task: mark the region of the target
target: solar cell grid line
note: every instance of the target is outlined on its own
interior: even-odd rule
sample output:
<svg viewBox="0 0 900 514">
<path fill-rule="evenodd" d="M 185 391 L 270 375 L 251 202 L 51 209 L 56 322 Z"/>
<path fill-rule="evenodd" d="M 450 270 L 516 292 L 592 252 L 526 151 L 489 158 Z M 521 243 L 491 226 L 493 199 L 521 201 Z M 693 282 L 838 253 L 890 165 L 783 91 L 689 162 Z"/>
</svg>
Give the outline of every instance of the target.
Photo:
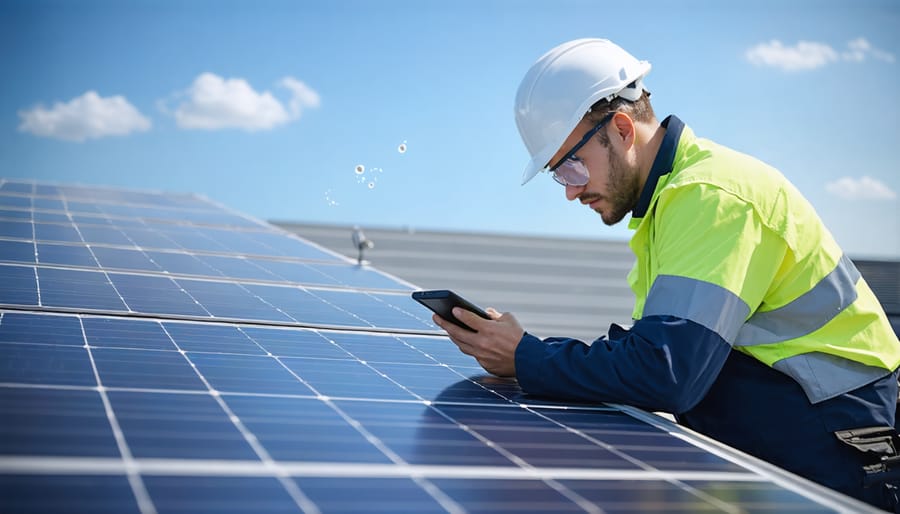
<svg viewBox="0 0 900 514">
<path fill-rule="evenodd" d="M 79 317 L 79 324 L 81 328 L 81 334 L 85 342 L 85 348 L 92 367 L 97 389 L 99 393 L 122 459 L 125 465 L 127 478 L 134 494 L 139 508 L 142 514 L 156 514 L 156 510 L 145 486 L 141 476 L 134 467 L 134 461 L 130 450 L 119 425 L 93 358 L 91 349 L 87 342 Z"/>
<path fill-rule="evenodd" d="M 534 469 L 531 465 L 517 456 L 505 450 L 502 446 L 498 446 L 478 433 L 459 423 L 432 404 L 428 404 L 428 400 L 417 394 L 365 361 L 361 360 L 351 352 L 343 349 L 360 363 L 376 372 L 425 404 L 427 408 L 435 410 L 439 415 L 456 424 L 461 428 L 472 435 L 486 446 L 494 449 L 521 468 L 528 469 Z M 603 512 L 594 505 L 573 491 L 563 486 L 555 480 L 545 480 L 546 484 L 588 512 L 597 513 Z M 401 457 L 391 450 L 389 456 L 398 463 L 406 463 Z M 309 387 L 319 394 L 318 390 L 299 375 L 294 375 Z M 379 448 L 384 445 L 370 432 L 367 436 L 379 442 Z M 283 363 L 280 358 L 275 358 L 287 368 L 291 369 Z M 337 410 L 340 408 L 331 403 L 332 407 Z M 347 416 L 343 411 L 338 411 L 342 416 Z M 466 379 L 465 375 L 459 374 L 460 378 Z M 325 402 L 331 402 L 330 398 Z"/>
<path fill-rule="evenodd" d="M 372 444 L 387 456 L 394 464 L 403 465 L 408 464 L 392 450 L 386 446 L 376 437 L 367 430 L 358 422 L 352 418 L 331 399 L 323 395 L 313 386 L 283 363 L 279 358 L 275 356 L 275 360 L 297 379 L 318 395 L 321 400 L 358 431 Z M 449 512 L 456 513 L 466 512 L 463 508 L 423 477 L 413 476 L 413 481 L 423 489 Z"/>
<path fill-rule="evenodd" d="M 191 361 L 186 352 L 180 348 L 170 333 L 165 331 L 178 351 L 190 364 L 206 387 L 209 393 L 226 413 L 259 458 L 268 466 L 275 466 L 275 462 L 266 450 L 259 443 L 256 437 L 249 432 L 246 427 L 234 413 L 222 398 L 218 391 L 214 389 Z M 281 472 L 276 477 L 281 484 L 295 502 L 297 506 L 305 512 L 319 513 L 318 507 L 300 490 L 298 486 Z M 166 330 L 165 325 L 162 330 Z"/>
<path fill-rule="evenodd" d="M 350 418 L 328 398 L 323 397 L 319 391 L 281 362 L 279 357 L 274 357 L 275 361 L 282 365 L 293 376 L 320 397 L 323 402 L 334 410 L 352 426 L 358 430 L 374 445 L 395 463 L 404 463 L 400 458 L 373 436 L 365 431 L 359 424 Z M 218 390 L 214 389 L 195 365 L 191 363 L 209 390 L 236 425 L 240 428 L 249 442 L 254 445 L 254 450 L 259 454 L 263 461 L 271 465 L 275 464 L 268 452 L 259 444 L 257 438 L 251 434 L 227 404 L 221 397 Z M 456 506 L 438 490 L 423 480 L 413 479 L 440 503 L 447 506 L 451 512 L 459 512 L 463 511 Z M 179 347 L 178 349 L 190 363 L 191 357 Z M 307 502 L 304 509 L 311 511 L 315 509 L 315 505 L 311 505 Z M 169 334 L 170 339 L 177 346 L 174 338 Z M 298 488 L 296 493 L 303 495 Z"/>
</svg>

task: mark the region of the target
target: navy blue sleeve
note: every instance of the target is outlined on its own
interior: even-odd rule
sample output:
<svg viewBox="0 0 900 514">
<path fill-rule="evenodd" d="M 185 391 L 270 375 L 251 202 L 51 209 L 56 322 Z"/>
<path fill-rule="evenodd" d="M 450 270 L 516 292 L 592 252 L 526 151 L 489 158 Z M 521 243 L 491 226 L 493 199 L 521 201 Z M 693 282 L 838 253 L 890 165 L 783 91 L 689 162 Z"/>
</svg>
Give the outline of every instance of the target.
<svg viewBox="0 0 900 514">
<path fill-rule="evenodd" d="M 521 339 L 515 354 L 516 373 L 520 386 L 527 393 L 564 399 L 628 404 L 651 410 L 681 413 L 690 409 L 704 397 L 720 372 L 732 347 L 716 333 L 692 321 L 671 316 L 649 316 L 639 320 L 629 331 L 613 324 L 608 339 L 600 338 L 590 346 L 578 340 L 553 338 L 543 341 L 527 333 Z"/>
</svg>

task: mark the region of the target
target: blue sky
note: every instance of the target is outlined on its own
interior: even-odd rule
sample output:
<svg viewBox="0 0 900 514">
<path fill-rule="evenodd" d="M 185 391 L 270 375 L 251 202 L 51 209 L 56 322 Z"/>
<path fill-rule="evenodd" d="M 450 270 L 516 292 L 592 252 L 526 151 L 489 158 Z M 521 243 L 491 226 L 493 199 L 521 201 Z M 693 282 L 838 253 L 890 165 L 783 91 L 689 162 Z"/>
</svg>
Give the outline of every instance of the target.
<svg viewBox="0 0 900 514">
<path fill-rule="evenodd" d="M 900 61 L 900 2 L 886 1 L 636 2 L 546 0 L 246 2 L 210 1 L 7 1 L 0 2 L 0 177 L 197 193 L 256 218 L 372 226 L 628 239 L 626 223 L 608 228 L 586 207 L 565 201 L 562 188 L 544 176 L 520 187 L 520 175 L 528 157 L 515 129 L 512 104 L 517 85 L 530 65 L 552 46 L 579 37 L 607 37 L 654 66 L 646 80 L 658 115 L 677 114 L 699 135 L 759 157 L 780 169 L 806 195 L 850 256 L 900 259 Z"/>
</svg>

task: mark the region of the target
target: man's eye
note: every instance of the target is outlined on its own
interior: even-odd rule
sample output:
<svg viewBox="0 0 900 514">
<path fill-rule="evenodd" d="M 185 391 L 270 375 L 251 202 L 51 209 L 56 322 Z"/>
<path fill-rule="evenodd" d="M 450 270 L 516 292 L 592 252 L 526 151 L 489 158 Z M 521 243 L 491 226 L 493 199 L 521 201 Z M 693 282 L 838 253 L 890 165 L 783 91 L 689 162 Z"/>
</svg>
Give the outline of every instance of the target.
<svg viewBox="0 0 900 514">
<path fill-rule="evenodd" d="M 576 155 L 571 155 L 568 160 L 570 160 L 576 162 L 581 162 L 582 160 L 581 158 Z"/>
</svg>

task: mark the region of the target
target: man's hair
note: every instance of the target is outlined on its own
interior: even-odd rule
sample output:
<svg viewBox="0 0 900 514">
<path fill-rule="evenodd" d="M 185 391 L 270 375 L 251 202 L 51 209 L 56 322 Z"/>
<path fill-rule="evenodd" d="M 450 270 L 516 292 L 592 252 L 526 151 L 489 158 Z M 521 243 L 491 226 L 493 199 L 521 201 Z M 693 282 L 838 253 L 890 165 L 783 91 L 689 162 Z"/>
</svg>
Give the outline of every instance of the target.
<svg viewBox="0 0 900 514">
<path fill-rule="evenodd" d="M 612 100 L 608 102 L 604 99 L 597 102 L 591 107 L 591 111 L 585 115 L 585 118 L 593 123 L 597 123 L 610 112 L 617 111 L 628 114 L 635 122 L 653 122 L 656 118 L 649 99 L 650 95 L 647 91 L 643 91 L 640 98 L 633 102 L 620 97 L 616 97 Z M 608 147 L 610 142 L 607 133 L 601 130 L 595 135 L 604 146 Z"/>
</svg>

